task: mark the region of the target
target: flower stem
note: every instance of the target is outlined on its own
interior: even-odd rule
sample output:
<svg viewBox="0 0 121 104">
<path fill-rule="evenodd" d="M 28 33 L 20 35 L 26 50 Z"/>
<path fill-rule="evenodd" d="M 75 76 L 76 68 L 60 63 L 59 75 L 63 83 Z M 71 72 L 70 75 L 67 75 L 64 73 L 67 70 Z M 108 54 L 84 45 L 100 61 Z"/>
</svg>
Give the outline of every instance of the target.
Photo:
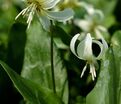
<svg viewBox="0 0 121 104">
<path fill-rule="evenodd" d="M 51 56 L 51 70 L 52 78 L 53 88 L 53 92 L 56 93 L 55 78 L 54 68 L 54 64 L 53 53 L 53 31 L 51 28 L 51 42 L 50 40 L 51 44 L 50 42 L 51 48 L 50 47 L 51 51 L 50 49 L 51 53 L 50 51 Z M 52 28 L 52 26 L 50 27 Z"/>
</svg>

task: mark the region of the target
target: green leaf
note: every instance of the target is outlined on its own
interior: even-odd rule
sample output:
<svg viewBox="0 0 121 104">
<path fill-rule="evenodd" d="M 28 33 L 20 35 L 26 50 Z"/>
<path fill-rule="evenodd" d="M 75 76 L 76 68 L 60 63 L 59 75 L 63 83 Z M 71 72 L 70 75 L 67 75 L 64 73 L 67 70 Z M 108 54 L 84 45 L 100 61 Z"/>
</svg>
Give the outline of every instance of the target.
<svg viewBox="0 0 121 104">
<path fill-rule="evenodd" d="M 26 40 L 26 31 L 25 33 L 26 29 L 26 25 L 21 23 L 14 23 L 12 26 L 9 34 L 8 47 L 7 63 L 12 69 L 16 70 L 16 72 L 20 73 L 22 68 L 24 55 L 24 51 Z"/>
<path fill-rule="evenodd" d="M 28 36 L 25 49 L 25 55 L 23 68 L 22 72 L 22 76 L 37 83 L 42 86 L 46 88 L 53 89 L 52 79 L 51 70 L 51 66 L 50 59 L 51 61 L 50 52 L 50 37 L 48 33 L 42 30 L 42 28 L 40 24 L 36 21 L 34 22 L 33 20 L 33 23 L 27 31 Z M 57 94 L 63 101 L 66 104 L 68 103 L 68 85 L 66 69 L 63 64 L 58 52 L 55 46 L 54 47 L 54 63 L 55 81 Z"/>
<path fill-rule="evenodd" d="M 17 89 L 19 91 L 26 101 L 27 101 L 31 104 L 63 104 L 59 98 L 50 90 L 46 88 L 42 87 L 39 85 L 31 81 L 24 78 L 23 78 L 14 71 L 8 66 L 4 62 L 0 61 L 0 63 L 3 68 L 9 76 L 12 81 Z"/>
<path fill-rule="evenodd" d="M 12 2 L 14 1 L 9 1 L 9 4 L 6 4 L 8 3 L 3 0 L 2 3 L 0 0 L 0 15 L 1 13 L 0 20 L 0 29 L 4 30 L 4 32 L 8 33 L 9 28 L 10 30 L 11 25 L 14 21 L 14 19 L 17 14 L 16 9 Z M 5 6 L 3 5 L 7 5 L 7 9 Z"/>
<path fill-rule="evenodd" d="M 116 32 L 112 38 L 111 43 L 112 41 L 111 45 L 111 49 L 110 47 L 107 53 L 106 52 L 106 57 L 104 58 L 102 62 L 99 76 L 95 87 L 94 88 L 89 94 L 86 99 L 87 104 L 121 104 L 121 76 L 120 78 L 121 70 L 121 45 L 120 47 L 121 43 L 121 31 L 117 32 Z"/>
<path fill-rule="evenodd" d="M 64 44 L 69 46 L 70 44 L 70 43 L 72 36 L 68 35 L 61 27 L 57 26 L 53 26 L 54 36 L 60 38 Z"/>
</svg>

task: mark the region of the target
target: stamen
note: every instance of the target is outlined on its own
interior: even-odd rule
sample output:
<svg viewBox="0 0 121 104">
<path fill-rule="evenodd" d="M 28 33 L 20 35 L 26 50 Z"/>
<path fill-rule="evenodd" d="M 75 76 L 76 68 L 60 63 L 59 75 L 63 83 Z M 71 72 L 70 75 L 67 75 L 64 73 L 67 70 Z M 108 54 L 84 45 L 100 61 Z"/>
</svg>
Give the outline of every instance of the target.
<svg viewBox="0 0 121 104">
<path fill-rule="evenodd" d="M 90 72 L 92 76 L 92 80 L 94 81 L 96 77 L 96 74 L 94 64 L 90 64 Z"/>
<path fill-rule="evenodd" d="M 94 76 L 96 79 L 96 75 L 95 66 L 93 70 Z"/>
<path fill-rule="evenodd" d="M 93 70 L 90 64 L 90 72 L 92 76 L 92 80 L 94 81 L 94 75 Z"/>
<path fill-rule="evenodd" d="M 26 8 L 22 10 L 15 18 L 15 20 L 19 18 L 18 17 L 22 14 L 23 16 L 23 12 L 27 9 Z"/>
<path fill-rule="evenodd" d="M 15 20 L 18 19 L 19 16 L 21 15 L 25 15 L 28 11 L 29 9 L 32 5 L 33 4 L 30 5 L 21 11 L 15 18 Z"/>
<path fill-rule="evenodd" d="M 15 20 L 19 18 L 18 17 L 21 15 L 24 15 L 29 12 L 33 5 L 32 3 L 31 5 L 30 5 L 21 11 L 15 18 Z"/>
<path fill-rule="evenodd" d="M 29 28 L 32 20 L 35 12 L 36 6 L 34 3 L 31 7 L 31 8 L 27 21 L 28 27 L 26 28 Z"/>
<path fill-rule="evenodd" d="M 83 69 L 80 77 L 82 78 L 82 76 L 83 76 L 85 71 L 86 71 L 87 66 L 87 62 Z"/>
</svg>

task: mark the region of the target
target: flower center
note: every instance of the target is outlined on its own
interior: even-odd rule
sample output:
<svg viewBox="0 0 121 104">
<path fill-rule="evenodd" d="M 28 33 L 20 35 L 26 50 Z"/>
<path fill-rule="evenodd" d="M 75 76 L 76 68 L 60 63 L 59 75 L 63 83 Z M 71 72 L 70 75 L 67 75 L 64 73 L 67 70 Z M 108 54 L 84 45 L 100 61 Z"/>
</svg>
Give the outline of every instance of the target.
<svg viewBox="0 0 121 104">
<path fill-rule="evenodd" d="M 33 4 L 37 12 L 40 12 L 42 8 L 41 7 L 40 3 L 37 1 L 27 1 L 27 4 L 31 5 L 32 4 Z"/>
</svg>

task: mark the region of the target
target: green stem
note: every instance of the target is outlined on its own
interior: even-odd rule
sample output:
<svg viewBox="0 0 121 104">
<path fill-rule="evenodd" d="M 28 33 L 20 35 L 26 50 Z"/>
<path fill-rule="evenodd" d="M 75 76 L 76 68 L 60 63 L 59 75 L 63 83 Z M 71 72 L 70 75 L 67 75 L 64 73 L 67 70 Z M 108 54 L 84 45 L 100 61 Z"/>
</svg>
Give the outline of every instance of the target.
<svg viewBox="0 0 121 104">
<path fill-rule="evenodd" d="M 53 32 L 51 28 L 51 42 L 50 40 L 51 44 L 50 42 L 51 48 L 50 52 L 51 50 L 50 55 L 51 53 L 51 71 L 52 77 L 53 89 L 54 93 L 56 93 L 55 78 L 54 70 L 54 66 L 53 53 Z"/>
</svg>

